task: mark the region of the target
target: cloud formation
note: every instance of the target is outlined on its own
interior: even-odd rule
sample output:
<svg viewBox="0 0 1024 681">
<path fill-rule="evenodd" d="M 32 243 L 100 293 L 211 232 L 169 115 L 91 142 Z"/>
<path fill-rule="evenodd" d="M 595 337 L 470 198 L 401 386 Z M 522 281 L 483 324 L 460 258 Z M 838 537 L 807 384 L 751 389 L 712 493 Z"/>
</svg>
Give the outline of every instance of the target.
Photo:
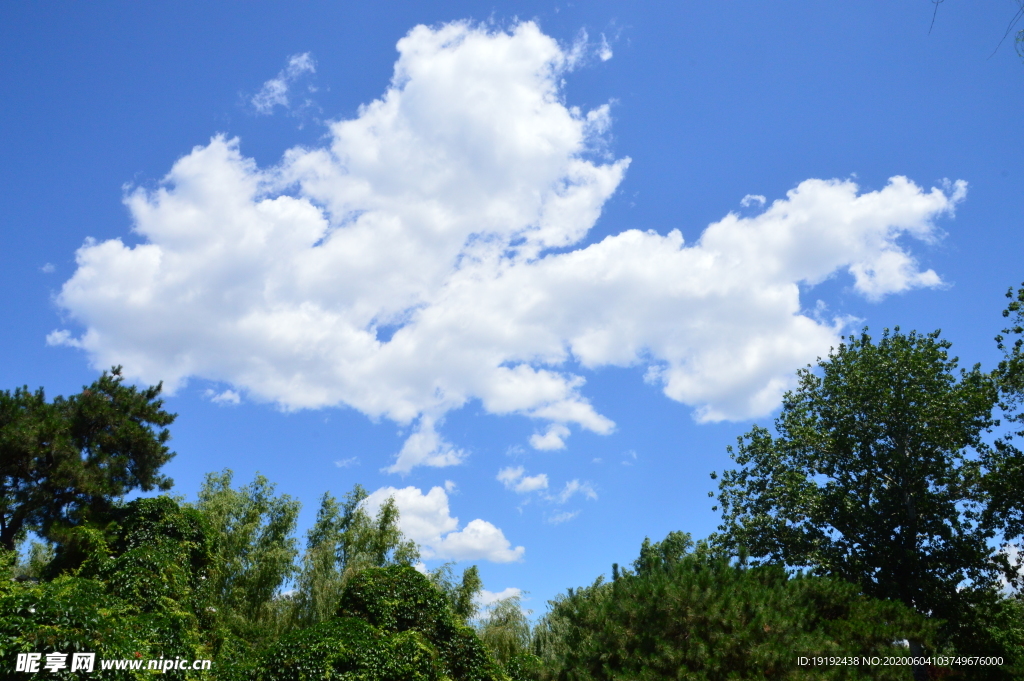
<svg viewBox="0 0 1024 681">
<path fill-rule="evenodd" d="M 546 422 L 546 430 L 529 438 L 536 449 L 563 448 L 573 426 L 605 435 L 615 426 L 586 399 L 582 371 L 604 366 L 645 366 L 647 379 L 671 398 L 692 406 L 698 421 L 741 419 L 765 414 L 777 405 L 795 370 L 837 344 L 842 322 L 813 319 L 801 309 L 800 288 L 849 272 L 855 290 L 871 299 L 942 282 L 933 270 L 922 270 L 901 241 L 906 236 L 929 242 L 939 236 L 933 220 L 952 211 L 966 190 L 964 183 L 926 190 L 898 176 L 881 189 L 862 193 L 852 181 L 810 179 L 751 217 L 728 214 L 688 246 L 679 232 L 628 230 L 584 247 L 586 236 L 622 180 L 630 160 L 608 155 L 609 106 L 583 111 L 564 104 L 563 79 L 579 58 L 527 21 L 503 32 L 460 22 L 433 28 L 418 26 L 400 41 L 393 79 L 382 97 L 361 108 L 358 117 L 331 123 L 325 147 L 289 149 L 278 166 L 262 168 L 241 153 L 238 140 L 218 136 L 177 161 L 156 190 L 136 189 L 125 196 L 140 244 L 89 240 L 77 251 L 77 270 L 58 295 L 58 305 L 86 329 L 79 336 L 64 328 L 49 334 L 49 343 L 83 348 L 97 369 L 120 363 L 129 377 L 175 389 L 194 377 L 225 383 L 244 398 L 273 402 L 288 410 L 348 405 L 373 418 L 385 417 L 412 430 L 389 471 L 458 464 L 467 454 L 439 433 L 445 414 L 475 399 L 491 414 L 519 414 Z"/>
<path fill-rule="evenodd" d="M 265 82 L 258 93 L 251 98 L 250 102 L 258 114 L 271 114 L 277 105 L 289 109 L 292 104 L 289 98 L 289 89 L 302 75 L 316 73 L 316 63 L 311 54 L 307 52 L 291 56 L 285 68 L 276 77 Z"/>
<path fill-rule="evenodd" d="M 500 602 L 511 598 L 522 597 L 523 593 L 521 589 L 514 587 L 508 587 L 499 592 L 492 592 L 482 588 L 473 598 L 474 602 L 482 609 L 486 609 Z"/>
<path fill-rule="evenodd" d="M 581 494 L 589 500 L 596 500 L 598 496 L 591 483 L 586 481 L 580 482 L 577 478 L 567 482 L 563 489 L 556 495 L 548 496 L 549 500 L 554 501 L 559 504 L 565 503 L 577 494 Z"/>
<path fill-rule="evenodd" d="M 399 522 L 401 531 L 420 546 L 422 557 L 426 559 L 485 560 L 500 563 L 517 562 L 523 559 L 526 549 L 522 546 L 513 547 L 500 529 L 489 522 L 479 519 L 472 520 L 464 528 L 459 529 L 459 519 L 450 515 L 447 492 L 441 487 L 434 487 L 426 494 L 414 486 L 399 489 L 389 486 L 374 491 L 363 502 L 368 512 L 375 516 L 381 506 L 389 497 L 393 497 L 400 513 Z"/>
<path fill-rule="evenodd" d="M 554 450 L 566 448 L 565 440 L 570 434 L 570 430 L 564 425 L 557 423 L 551 423 L 544 434 L 534 433 L 529 439 L 531 446 L 539 450 Z"/>
<path fill-rule="evenodd" d="M 548 479 L 547 475 L 542 473 L 534 476 L 526 476 L 524 467 L 521 466 L 517 467 L 508 467 L 500 469 L 497 476 L 497 480 L 503 483 L 506 488 L 520 494 L 525 494 L 534 491 L 542 490 L 548 488 Z"/>
</svg>

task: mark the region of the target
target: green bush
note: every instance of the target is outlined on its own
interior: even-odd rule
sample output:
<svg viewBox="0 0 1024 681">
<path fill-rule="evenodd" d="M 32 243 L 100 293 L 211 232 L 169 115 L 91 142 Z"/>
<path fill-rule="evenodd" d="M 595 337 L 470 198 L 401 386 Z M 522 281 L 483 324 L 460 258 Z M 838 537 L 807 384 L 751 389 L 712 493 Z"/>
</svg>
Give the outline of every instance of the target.
<svg viewBox="0 0 1024 681">
<path fill-rule="evenodd" d="M 98 659 L 211 658 L 217 625 L 216 614 L 207 607 L 206 574 L 212 568 L 207 530 L 202 516 L 167 497 L 139 499 L 115 509 L 115 521 L 102 530 L 89 527 L 74 527 L 55 561 L 65 572 L 48 582 L 0 580 L 0 670 L 10 670 L 18 652 L 94 652 Z M 148 678 L 148 672 L 97 670 L 93 674 L 99 679 Z M 79 674 L 66 672 L 67 678 L 78 678 Z M 200 678 L 188 672 L 183 678 Z M 70 563 L 79 566 L 69 571 Z"/>
<path fill-rule="evenodd" d="M 908 654 L 894 642 L 914 636 L 930 641 L 935 626 L 902 604 L 863 597 L 853 585 L 823 578 L 788 575 L 782 568 L 771 566 L 747 568 L 704 553 L 686 553 L 690 545 L 685 536 L 675 532 L 666 541 L 653 547 L 646 544 L 634 573 L 626 571 L 609 584 L 600 580 L 557 600 L 535 631 L 534 644 L 544 663 L 539 678 L 563 681 L 650 681 L 666 679 L 718 680 L 733 679 L 905 679 L 910 672 L 902 667 L 804 667 L 797 665 L 797 656 L 879 656 Z M 666 544 L 675 544 L 675 551 L 658 551 Z"/>
<path fill-rule="evenodd" d="M 285 635 L 249 665 L 240 664 L 225 672 L 224 678 L 251 678 L 264 681 L 503 681 L 507 679 L 485 650 L 473 630 L 457 621 L 450 611 L 444 596 L 426 577 L 408 566 L 365 569 L 351 579 L 343 592 L 337 618 Z"/>
</svg>

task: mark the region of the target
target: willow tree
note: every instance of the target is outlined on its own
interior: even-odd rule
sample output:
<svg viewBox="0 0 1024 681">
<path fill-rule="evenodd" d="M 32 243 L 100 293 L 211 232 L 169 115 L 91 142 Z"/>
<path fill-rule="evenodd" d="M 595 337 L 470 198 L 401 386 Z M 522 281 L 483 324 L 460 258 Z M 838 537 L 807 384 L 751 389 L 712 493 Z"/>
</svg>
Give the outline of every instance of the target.
<svg viewBox="0 0 1024 681">
<path fill-rule="evenodd" d="M 294 596 L 295 620 L 299 625 L 308 626 L 329 619 L 335 615 L 338 602 L 348 581 L 362 570 L 373 567 L 411 566 L 420 558 L 416 543 L 407 539 L 399 528 L 399 511 L 392 497 L 387 499 L 373 518 L 362 504 L 369 494 L 358 483 L 340 502 L 327 492 L 323 496 L 315 523 L 307 534 L 307 546 L 297 581 L 297 590 Z"/>
</svg>

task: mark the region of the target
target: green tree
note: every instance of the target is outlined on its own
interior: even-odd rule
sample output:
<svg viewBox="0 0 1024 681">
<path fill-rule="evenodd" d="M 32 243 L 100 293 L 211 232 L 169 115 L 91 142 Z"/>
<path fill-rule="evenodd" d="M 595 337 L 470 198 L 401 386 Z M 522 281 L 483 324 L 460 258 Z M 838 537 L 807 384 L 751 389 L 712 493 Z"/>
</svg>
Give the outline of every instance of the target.
<svg viewBox="0 0 1024 681">
<path fill-rule="evenodd" d="M 54 545 L 33 540 L 28 546 L 28 550 L 23 552 L 23 544 L 19 545 L 18 550 L 19 558 L 14 569 L 14 579 L 21 581 L 28 580 L 38 581 L 43 578 L 55 556 Z"/>
<path fill-rule="evenodd" d="M 987 598 L 1012 571 L 1005 555 L 992 551 L 991 544 L 1000 526 L 987 511 L 982 461 L 989 453 L 983 437 L 995 423 L 992 413 L 998 397 L 994 380 L 977 367 L 957 372 L 957 359 L 948 357 L 949 343 L 932 334 L 902 334 L 897 327 L 875 343 L 867 333 L 849 338 L 814 368 L 798 371 L 798 387 L 784 397 L 782 412 L 775 422 L 776 436 L 757 426 L 741 438 L 731 455 L 741 468 L 724 473 L 717 496 L 724 516 L 719 541 L 732 548 L 744 547 L 759 562 L 776 562 L 842 578 L 876 598 L 897 600 L 922 613 L 949 622 L 948 636 L 977 614 L 976 605 Z M 912 649 L 919 653 L 922 643 L 911 638 Z"/>
<path fill-rule="evenodd" d="M 512 665 L 521 666 L 526 658 L 530 657 L 531 629 L 527 616 L 521 606 L 521 598 L 518 594 L 499 600 L 490 606 L 477 625 L 477 632 L 481 641 L 499 663 L 507 669 Z"/>
<path fill-rule="evenodd" d="M 195 506 L 205 517 L 215 538 L 216 566 L 213 576 L 213 590 L 217 603 L 226 618 L 233 618 L 232 628 L 245 638 L 259 638 L 275 625 L 279 615 L 275 599 L 282 586 L 295 572 L 294 561 L 298 554 L 293 534 L 301 504 L 287 495 L 274 496 L 275 486 L 259 473 L 250 484 L 235 490 L 231 487 L 233 471 L 207 474 Z"/>
<path fill-rule="evenodd" d="M 107 527 L 76 526 L 68 532 L 84 559 L 73 574 L 61 574 L 50 580 L 18 582 L 3 573 L 9 569 L 15 554 L 0 549 L 0 677 L 15 678 L 12 669 L 16 652 L 52 653 L 91 652 L 105 659 L 180 657 L 191 659 L 211 657 L 217 637 L 218 619 L 212 605 L 208 576 L 214 568 L 213 540 L 204 516 L 195 509 L 183 507 L 170 497 L 160 496 L 116 505 Z M 136 679 L 149 674 L 144 673 L 95 669 L 96 679 Z M 67 669 L 54 678 L 78 678 Z M 184 678 L 198 678 L 189 672 Z"/>
<path fill-rule="evenodd" d="M 476 565 L 465 568 L 460 581 L 456 583 L 453 573 L 454 562 L 448 562 L 431 571 L 428 576 L 430 580 L 446 597 L 453 615 L 459 618 L 463 623 L 467 624 L 477 616 L 478 608 L 475 599 L 477 594 L 481 592 L 483 584 Z"/>
<path fill-rule="evenodd" d="M 572 590 L 552 601 L 550 610 L 534 629 L 533 648 L 541 660 L 539 679 L 565 681 L 659 681 L 663 679 L 714 681 L 733 679 L 903 679 L 906 670 L 894 667 L 815 667 L 798 665 L 798 657 L 906 655 L 894 642 L 910 636 L 929 640 L 935 625 L 901 603 L 867 598 L 852 584 L 829 578 L 788 574 L 779 564 L 754 567 L 732 563 L 703 544 L 695 548 L 685 533 L 673 533 L 658 543 L 646 541 L 632 570 L 613 567 L 613 581 L 596 580 L 591 586 Z"/>
<path fill-rule="evenodd" d="M 341 681 L 356 679 L 369 681 L 508 681 L 471 629 L 464 625 L 449 610 L 444 596 L 426 577 L 410 567 L 394 565 L 382 568 L 369 567 L 358 571 L 348 580 L 334 614 L 331 618 L 284 636 L 257 658 L 235 669 L 233 678 L 263 681 L 304 681 L 314 679 Z"/>
<path fill-rule="evenodd" d="M 995 372 L 1000 390 L 1000 406 L 1012 427 L 1010 432 L 998 440 L 987 461 L 990 472 L 985 481 L 987 491 L 991 496 L 990 513 L 993 519 L 1001 519 L 1004 525 L 1006 539 L 1020 539 L 1024 534 L 1024 455 L 1014 443 L 1024 435 L 1024 284 L 1016 290 L 1008 289 L 1006 296 L 1010 301 L 1002 314 L 1008 321 L 1008 325 L 996 338 L 997 346 L 1003 353 L 1003 358 Z"/>
<path fill-rule="evenodd" d="M 297 582 L 297 592 L 294 597 L 296 622 L 304 626 L 324 621 L 333 615 L 346 584 L 355 574 L 369 567 L 408 566 L 419 560 L 419 551 L 415 543 L 405 538 L 398 526 L 399 512 L 392 498 L 385 500 L 374 519 L 362 505 L 368 495 L 365 489 L 357 483 L 340 504 L 331 494 L 324 493 L 315 523 L 307 534 L 307 547 Z"/>
<path fill-rule="evenodd" d="M 120 367 L 115 367 L 77 394 L 47 402 L 42 388 L 32 392 L 26 387 L 0 392 L 0 546 L 11 551 L 26 530 L 33 530 L 49 541 L 57 541 L 70 528 L 92 522 L 103 523 L 109 518 L 118 500 L 132 490 L 170 489 L 172 481 L 157 472 L 174 455 L 165 444 L 170 437 L 167 428 L 176 416 L 163 410 L 160 384 L 143 389 L 124 385 Z"/>
</svg>

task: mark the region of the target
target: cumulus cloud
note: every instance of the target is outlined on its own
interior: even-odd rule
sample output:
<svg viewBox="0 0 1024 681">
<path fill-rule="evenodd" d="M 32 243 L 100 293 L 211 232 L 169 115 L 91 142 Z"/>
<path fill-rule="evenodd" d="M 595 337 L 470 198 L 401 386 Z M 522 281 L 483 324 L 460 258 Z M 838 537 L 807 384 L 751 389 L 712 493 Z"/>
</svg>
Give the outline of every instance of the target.
<svg viewBox="0 0 1024 681">
<path fill-rule="evenodd" d="M 606 435 L 615 423 L 595 410 L 585 394 L 583 371 L 603 366 L 646 366 L 646 377 L 672 399 L 691 405 L 698 421 L 748 418 L 768 413 L 791 384 L 793 372 L 837 343 L 843 321 L 817 319 L 803 311 L 799 291 L 844 271 L 853 277 L 853 289 L 870 299 L 942 283 L 936 272 L 920 268 L 904 241 L 937 239 L 936 217 L 951 213 L 965 191 L 964 183 L 926 190 L 901 176 L 868 193 L 849 180 L 807 180 L 754 216 L 727 215 L 688 245 L 679 232 L 627 230 L 586 246 L 584 240 L 624 176 L 630 159 L 608 156 L 609 106 L 583 111 L 564 103 L 563 79 L 580 57 L 526 21 L 504 32 L 462 22 L 414 29 L 399 42 L 394 77 L 382 97 L 362 107 L 357 117 L 331 123 L 325 146 L 291 148 L 276 167 L 261 168 L 242 154 L 238 141 L 218 136 L 177 161 L 157 189 L 134 189 L 125 197 L 140 244 L 88 241 L 77 251 L 77 269 L 59 293 L 58 303 L 85 331 L 55 330 L 47 342 L 83 348 L 96 368 L 123 365 L 127 377 L 176 389 L 193 376 L 216 381 L 287 410 L 347 405 L 373 418 L 389 418 L 411 433 L 388 470 L 402 474 L 417 466 L 454 466 L 467 454 L 440 434 L 445 414 L 476 399 L 488 413 L 524 415 L 552 424 L 530 441 L 537 448 L 563 447 L 571 426 Z"/>
<path fill-rule="evenodd" d="M 562 449 L 566 446 L 564 440 L 570 435 L 570 430 L 564 425 L 557 423 L 552 423 L 543 434 L 535 433 L 529 439 L 530 444 L 536 449 L 541 450 L 553 450 Z"/>
<path fill-rule="evenodd" d="M 392 465 L 383 469 L 389 472 L 406 473 L 416 466 L 424 465 L 436 467 L 442 467 L 460 464 L 466 455 L 466 451 L 457 448 L 452 444 L 442 438 L 435 428 L 435 421 L 433 417 L 425 414 L 420 419 L 415 430 L 406 440 Z"/>
<path fill-rule="evenodd" d="M 526 476 L 524 467 L 508 467 L 500 469 L 497 478 L 507 489 L 514 490 L 516 493 L 523 494 L 548 488 L 548 478 L 546 474 L 540 474 L 533 476 Z"/>
<path fill-rule="evenodd" d="M 478 607 L 486 609 L 501 601 L 516 597 L 520 597 L 524 594 L 521 589 L 514 587 L 508 587 L 499 592 L 492 592 L 482 588 L 473 598 Z"/>
<path fill-rule="evenodd" d="M 522 545 L 513 548 L 500 529 L 489 522 L 479 519 L 472 520 L 463 528 L 459 530 L 459 519 L 451 516 L 446 490 L 441 487 L 434 487 L 426 494 L 416 487 L 410 486 L 405 488 L 384 487 L 373 492 L 363 502 L 367 511 L 374 515 L 389 497 L 393 497 L 400 512 L 399 525 L 403 533 L 419 545 L 423 557 L 427 559 L 475 560 L 481 559 L 499 563 L 517 562 L 523 559 L 525 549 Z"/>
<path fill-rule="evenodd" d="M 277 105 L 289 109 L 292 103 L 289 99 L 289 89 L 302 75 L 316 73 L 316 64 L 310 52 L 290 56 L 285 68 L 276 77 L 265 82 L 258 93 L 251 98 L 250 102 L 256 111 L 261 114 L 271 114 Z"/>
</svg>

